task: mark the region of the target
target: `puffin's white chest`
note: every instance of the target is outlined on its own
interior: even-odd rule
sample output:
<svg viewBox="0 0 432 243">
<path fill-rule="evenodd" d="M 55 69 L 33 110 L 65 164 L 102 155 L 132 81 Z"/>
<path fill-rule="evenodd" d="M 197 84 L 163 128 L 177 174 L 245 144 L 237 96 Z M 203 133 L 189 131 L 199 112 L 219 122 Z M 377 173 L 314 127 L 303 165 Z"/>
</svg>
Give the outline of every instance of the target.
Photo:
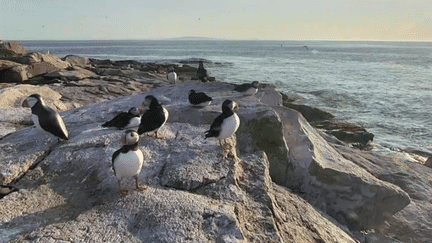
<svg viewBox="0 0 432 243">
<path fill-rule="evenodd" d="M 175 83 L 177 80 L 177 74 L 174 72 L 170 72 L 169 74 L 168 72 L 167 78 L 168 76 L 168 81 L 173 82 Z"/>
<path fill-rule="evenodd" d="M 168 110 L 165 110 L 167 109 L 163 107 L 164 117 L 165 115 L 165 121 L 164 122 L 160 127 L 164 126 L 164 125 L 168 119 L 169 118 L 169 114 Z"/>
<path fill-rule="evenodd" d="M 244 92 L 243 91 L 243 96 L 250 96 L 255 94 L 256 92 L 257 94 L 257 89 L 253 87 L 250 87 L 249 89 Z"/>
<path fill-rule="evenodd" d="M 234 114 L 227 118 L 225 118 L 221 125 L 221 130 L 219 135 L 217 138 L 220 140 L 227 138 L 233 135 L 237 130 L 240 124 L 240 120 L 237 114 L 234 113 Z"/>
<path fill-rule="evenodd" d="M 141 170 L 143 163 L 144 157 L 140 149 L 136 151 L 130 150 L 129 152 L 125 153 L 120 153 L 116 158 L 113 165 L 117 179 L 121 180 L 119 179 L 126 177 L 130 177 L 139 174 Z"/>
<path fill-rule="evenodd" d="M 124 129 L 136 127 L 138 127 L 141 121 L 140 117 L 133 117 L 129 122 L 129 124 L 128 125 L 124 127 Z"/>
<path fill-rule="evenodd" d="M 34 114 L 32 114 L 32 119 L 33 123 L 37 126 L 36 127 L 43 130 L 41 126 L 40 125 L 38 116 Z"/>
</svg>

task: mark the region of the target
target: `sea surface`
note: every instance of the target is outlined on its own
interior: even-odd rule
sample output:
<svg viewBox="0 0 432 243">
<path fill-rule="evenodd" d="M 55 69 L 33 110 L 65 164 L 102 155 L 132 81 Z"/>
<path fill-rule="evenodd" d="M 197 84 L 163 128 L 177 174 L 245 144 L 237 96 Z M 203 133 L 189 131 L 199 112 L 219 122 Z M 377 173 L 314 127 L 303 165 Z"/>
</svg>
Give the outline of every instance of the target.
<svg viewBox="0 0 432 243">
<path fill-rule="evenodd" d="M 305 104 L 325 110 L 335 115 L 337 119 L 361 125 L 376 135 L 373 142 L 374 150 L 389 152 L 417 151 L 426 155 L 432 155 L 432 42 L 393 42 L 341 41 L 271 41 L 205 40 L 167 39 L 169 40 L 81 41 L 17 41 L 25 47 L 28 52 L 46 52 L 62 57 L 73 54 L 93 58 L 117 60 L 135 60 L 145 62 L 174 62 L 198 58 L 212 62 L 205 65 L 209 72 L 219 80 L 234 83 L 252 82 L 256 80 L 265 83 L 276 84 L 280 90 L 297 99 L 297 103 Z"/>
</svg>

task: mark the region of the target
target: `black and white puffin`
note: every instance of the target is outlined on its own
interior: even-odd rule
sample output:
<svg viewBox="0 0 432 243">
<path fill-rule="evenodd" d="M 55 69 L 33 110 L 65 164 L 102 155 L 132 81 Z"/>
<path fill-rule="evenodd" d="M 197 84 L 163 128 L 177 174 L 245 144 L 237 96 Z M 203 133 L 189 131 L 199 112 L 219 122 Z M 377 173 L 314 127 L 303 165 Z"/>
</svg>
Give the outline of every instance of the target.
<svg viewBox="0 0 432 243">
<path fill-rule="evenodd" d="M 134 107 L 131 107 L 128 112 L 122 112 L 109 121 L 102 124 L 102 127 L 115 127 L 119 129 L 125 129 L 134 127 L 138 127 L 140 123 L 140 113 L 138 108 Z"/>
<path fill-rule="evenodd" d="M 222 114 L 216 117 L 208 131 L 206 131 L 205 138 L 214 137 L 218 139 L 221 147 L 224 151 L 232 151 L 235 158 L 236 157 L 235 150 L 233 152 L 233 145 L 226 141 L 226 139 L 231 137 L 237 130 L 240 124 L 240 120 L 238 116 L 234 111 L 238 109 L 238 105 L 233 101 L 228 99 L 223 102 L 222 107 Z"/>
<path fill-rule="evenodd" d="M 139 191 L 143 191 L 147 189 L 147 187 L 139 185 L 138 180 L 138 176 L 141 171 L 144 159 L 143 153 L 141 151 L 138 146 L 139 136 L 136 131 L 132 130 L 127 130 L 123 136 L 121 140 L 122 146 L 119 150 L 115 151 L 112 157 L 112 166 L 119 185 L 119 195 L 122 197 L 128 195 L 129 191 L 126 189 L 121 189 L 121 179 L 128 177 L 134 177 L 135 181 L 135 190 Z"/>
<path fill-rule="evenodd" d="M 152 134 L 146 134 L 148 136 L 160 139 L 164 139 L 164 136 L 159 136 L 157 132 L 159 128 L 160 128 L 165 124 L 168 119 L 169 115 L 168 111 L 163 107 L 153 95 L 149 95 L 145 97 L 145 98 L 139 109 L 142 114 L 141 119 L 138 130 L 138 134 L 140 135 L 144 133 L 155 132 Z"/>
<path fill-rule="evenodd" d="M 248 84 L 248 83 L 240 85 L 236 85 L 236 86 L 233 90 L 238 92 L 242 94 L 244 96 L 249 96 L 253 95 L 257 92 L 260 85 L 261 84 L 257 81 L 253 81 L 252 83 Z"/>
<path fill-rule="evenodd" d="M 196 93 L 196 91 L 194 90 L 190 90 L 188 99 L 190 103 L 191 104 L 197 106 L 202 106 L 202 107 L 210 105 L 212 101 L 212 98 L 202 92 Z"/>
<path fill-rule="evenodd" d="M 174 84 L 178 82 L 178 76 L 176 72 L 175 72 L 173 67 L 170 67 L 167 74 L 167 79 L 170 83 L 174 83 Z"/>
<path fill-rule="evenodd" d="M 204 67 L 203 65 L 203 61 L 199 61 L 199 66 L 197 72 L 198 78 L 203 82 L 207 82 L 207 78 L 208 76 L 207 71 Z"/>
<path fill-rule="evenodd" d="M 34 123 L 38 128 L 50 133 L 61 139 L 67 140 L 69 139 L 68 132 L 64 123 L 63 119 L 58 112 L 50 107 L 46 106 L 42 98 L 39 94 L 32 94 L 27 97 L 22 106 L 31 107 L 32 115 L 32 119 Z"/>
</svg>

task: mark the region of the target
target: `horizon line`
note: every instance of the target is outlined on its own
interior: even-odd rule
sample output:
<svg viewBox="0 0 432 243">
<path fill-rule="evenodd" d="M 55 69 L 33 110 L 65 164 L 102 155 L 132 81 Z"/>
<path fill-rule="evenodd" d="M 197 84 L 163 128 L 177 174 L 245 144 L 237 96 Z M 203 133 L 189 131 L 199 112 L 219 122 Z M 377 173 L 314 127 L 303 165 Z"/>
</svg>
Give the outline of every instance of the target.
<svg viewBox="0 0 432 243">
<path fill-rule="evenodd" d="M 150 41 L 159 40 L 210 40 L 233 41 L 324 41 L 357 42 L 432 42 L 432 40 L 411 40 L 399 39 L 395 40 L 387 39 L 389 40 L 377 39 L 261 39 L 257 38 L 239 39 L 222 38 L 214 37 L 201 37 L 186 36 L 182 37 L 175 37 L 153 38 L 145 38 L 115 39 L 117 38 L 109 39 L 9 39 L 0 39 L 0 41 L 7 42 L 32 41 L 141 41 L 152 40 Z"/>
</svg>

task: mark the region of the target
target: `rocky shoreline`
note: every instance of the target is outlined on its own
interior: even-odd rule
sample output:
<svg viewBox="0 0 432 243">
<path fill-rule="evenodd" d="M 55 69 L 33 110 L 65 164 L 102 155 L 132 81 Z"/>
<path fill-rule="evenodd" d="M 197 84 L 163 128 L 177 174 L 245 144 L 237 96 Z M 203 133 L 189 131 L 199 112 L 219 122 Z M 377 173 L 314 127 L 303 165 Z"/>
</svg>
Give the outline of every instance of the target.
<svg viewBox="0 0 432 243">
<path fill-rule="evenodd" d="M 13 44 L 14 50 L 0 51 L 0 131 L 0 181 L 3 186 L 13 185 L 18 191 L 3 194 L 0 200 L 0 231 L 4 241 L 22 242 L 63 240 L 73 241 L 144 242 L 148 241 L 233 242 L 428 242 L 432 237 L 432 201 L 432 181 L 428 167 L 399 158 L 385 156 L 369 150 L 373 134 L 358 126 L 337 121 L 332 115 L 314 108 L 297 104 L 271 85 L 264 85 L 254 97 L 231 96 L 234 85 L 214 80 L 205 84 L 197 80 L 195 60 L 180 64 L 163 64 L 91 59 L 74 56 L 59 58 L 48 54 L 34 53 L 27 54 L 24 49 Z M 135 192 L 126 198 L 119 198 L 116 193 L 117 185 L 110 166 L 110 157 L 119 144 L 120 131 L 99 128 L 102 122 L 119 112 L 140 104 L 146 94 L 152 94 L 159 98 L 170 112 L 170 118 L 163 132 L 168 136 L 164 142 L 145 138 L 139 143 L 147 161 L 139 179 L 150 187 L 149 191 L 142 193 Z M 222 163 L 216 141 L 203 140 L 201 135 L 220 111 L 220 105 L 227 96 L 241 104 L 240 116 L 241 125 L 236 135 L 240 163 L 229 160 Z M 59 144 L 48 136 L 31 127 L 30 110 L 21 107 L 24 96 L 40 92 L 49 105 L 61 111 L 71 136 L 71 141 Z M 213 106 L 199 110 L 186 104 L 186 95 L 190 89 L 205 91 L 216 97 Z M 172 66 L 181 79 L 178 84 L 167 83 L 166 72 Z"/>
</svg>

